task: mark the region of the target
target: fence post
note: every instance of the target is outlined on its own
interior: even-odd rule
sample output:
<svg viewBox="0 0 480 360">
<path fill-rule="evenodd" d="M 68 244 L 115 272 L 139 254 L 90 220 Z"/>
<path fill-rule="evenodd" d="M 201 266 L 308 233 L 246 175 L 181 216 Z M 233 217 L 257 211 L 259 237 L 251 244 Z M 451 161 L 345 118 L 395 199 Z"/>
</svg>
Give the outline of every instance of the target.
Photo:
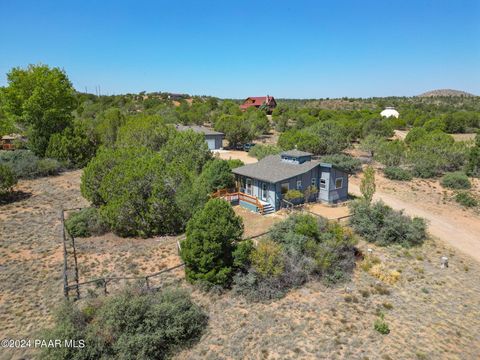
<svg viewBox="0 0 480 360">
<path fill-rule="evenodd" d="M 78 266 L 76 251 L 75 240 L 73 236 L 71 235 L 70 235 L 72 243 L 74 259 L 75 280 L 76 282 L 76 296 L 77 300 L 80 299 L 79 281 Z"/>
<path fill-rule="evenodd" d="M 64 211 L 62 206 L 60 210 L 61 230 L 60 228 L 63 245 L 64 261 L 63 272 L 64 294 L 65 298 L 69 299 L 68 277 L 67 276 L 67 258 L 66 239 L 65 235 L 64 218 Z"/>
<path fill-rule="evenodd" d="M 147 276 L 145 277 L 146 285 L 147 289 L 150 290 L 149 279 L 149 277 Z"/>
<path fill-rule="evenodd" d="M 108 294 L 107 287 L 107 279 L 103 279 L 104 290 L 104 294 L 106 295 Z"/>
</svg>

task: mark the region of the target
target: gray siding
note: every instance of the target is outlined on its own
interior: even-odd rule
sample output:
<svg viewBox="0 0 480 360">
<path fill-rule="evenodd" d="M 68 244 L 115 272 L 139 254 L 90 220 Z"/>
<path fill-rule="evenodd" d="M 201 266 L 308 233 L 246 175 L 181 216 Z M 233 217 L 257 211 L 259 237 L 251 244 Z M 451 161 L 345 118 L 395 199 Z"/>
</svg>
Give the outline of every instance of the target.
<svg viewBox="0 0 480 360">
<path fill-rule="evenodd" d="M 318 200 L 323 202 L 334 203 L 347 200 L 348 196 L 348 174 L 338 169 L 328 167 L 318 166 L 303 174 L 278 182 L 274 184 L 261 181 L 257 179 L 251 178 L 252 186 L 251 195 L 258 197 L 261 201 L 266 201 L 272 205 L 276 210 L 280 210 L 282 197 L 281 190 L 282 184 L 288 183 L 289 189 L 297 189 L 297 181 L 301 180 L 301 189 L 302 193 L 308 186 L 312 185 L 312 179 L 315 179 L 314 184 L 317 189 L 319 189 Z M 263 199 L 261 191 L 263 183 L 267 184 L 268 194 L 267 199 Z M 242 185 L 242 180 L 245 185 L 248 177 L 237 175 L 237 179 Z M 340 178 L 342 179 L 342 187 L 338 189 L 335 188 L 335 181 Z M 326 189 L 320 189 L 320 179 L 326 179 Z M 241 186 L 239 191 L 246 192 L 245 188 Z"/>
<path fill-rule="evenodd" d="M 222 147 L 222 141 L 224 136 L 220 134 L 216 135 L 205 135 L 205 138 L 208 139 L 214 139 L 215 141 L 215 149 L 221 149 Z"/>
</svg>

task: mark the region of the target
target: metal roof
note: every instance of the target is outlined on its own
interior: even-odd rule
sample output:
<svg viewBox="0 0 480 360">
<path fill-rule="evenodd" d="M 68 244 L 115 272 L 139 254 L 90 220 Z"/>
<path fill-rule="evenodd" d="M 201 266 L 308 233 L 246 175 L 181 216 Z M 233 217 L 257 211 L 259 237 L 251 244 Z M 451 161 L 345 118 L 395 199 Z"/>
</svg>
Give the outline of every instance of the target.
<svg viewBox="0 0 480 360">
<path fill-rule="evenodd" d="M 224 133 L 215 131 L 208 128 L 202 126 L 190 125 L 175 125 L 176 129 L 180 131 L 192 130 L 193 131 L 198 133 L 202 133 L 205 135 L 224 135 Z"/>
<path fill-rule="evenodd" d="M 249 177 L 272 183 L 277 183 L 277 182 L 301 175 L 322 164 L 316 160 L 307 161 L 301 164 L 290 163 L 282 160 L 280 155 L 271 155 L 264 158 L 258 162 L 233 169 L 232 172 L 235 174 Z"/>
</svg>

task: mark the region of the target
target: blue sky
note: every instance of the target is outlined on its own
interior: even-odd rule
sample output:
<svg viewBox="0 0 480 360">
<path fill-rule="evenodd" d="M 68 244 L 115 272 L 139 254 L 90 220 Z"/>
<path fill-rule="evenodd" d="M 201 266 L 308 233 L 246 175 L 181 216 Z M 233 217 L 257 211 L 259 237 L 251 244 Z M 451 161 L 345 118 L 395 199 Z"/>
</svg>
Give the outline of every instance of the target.
<svg viewBox="0 0 480 360">
<path fill-rule="evenodd" d="M 64 68 L 77 90 L 93 92 L 98 84 L 103 94 L 149 91 L 166 91 L 240 98 L 269 94 L 278 97 L 305 98 L 333 97 L 408 96 L 439 88 L 452 88 L 480 94 L 480 0 L 423 0 L 249 1 L 89 1 L 22 1 L 0 0 L 0 87 L 6 84 L 6 73 L 12 66 L 25 66 L 31 63 L 43 63 Z"/>
</svg>

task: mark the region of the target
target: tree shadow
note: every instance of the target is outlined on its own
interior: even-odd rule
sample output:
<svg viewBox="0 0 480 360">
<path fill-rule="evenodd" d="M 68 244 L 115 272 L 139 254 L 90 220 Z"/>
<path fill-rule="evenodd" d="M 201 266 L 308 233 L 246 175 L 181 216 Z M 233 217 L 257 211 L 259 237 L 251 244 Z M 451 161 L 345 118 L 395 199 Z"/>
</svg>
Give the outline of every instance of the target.
<svg viewBox="0 0 480 360">
<path fill-rule="evenodd" d="M 0 197 L 0 205 L 5 205 L 13 203 L 18 201 L 25 200 L 31 197 L 33 193 L 29 192 L 25 192 L 20 190 L 21 191 L 13 191 Z"/>
</svg>

